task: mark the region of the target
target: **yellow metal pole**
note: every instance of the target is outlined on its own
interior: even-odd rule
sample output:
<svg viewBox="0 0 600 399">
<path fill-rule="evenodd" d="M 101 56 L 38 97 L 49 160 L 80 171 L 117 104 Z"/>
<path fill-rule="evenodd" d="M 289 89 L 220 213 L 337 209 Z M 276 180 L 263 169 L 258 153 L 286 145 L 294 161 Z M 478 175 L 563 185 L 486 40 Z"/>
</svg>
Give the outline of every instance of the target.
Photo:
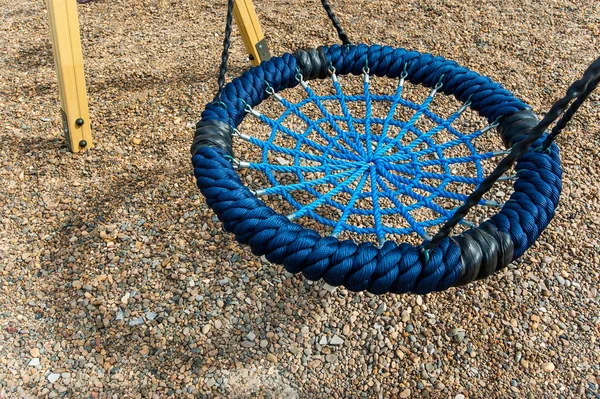
<svg viewBox="0 0 600 399">
<path fill-rule="evenodd" d="M 249 58 L 253 65 L 258 65 L 262 61 L 270 60 L 271 56 L 267 44 L 260 26 L 254 6 L 251 0 L 235 0 L 234 5 L 234 16 L 242 37 L 244 44 L 249 55 Z"/>
<path fill-rule="evenodd" d="M 52 44 L 60 98 L 64 132 L 69 149 L 75 153 L 92 147 L 92 137 L 90 123 L 83 65 L 83 60 L 76 0 L 46 0 L 47 4 Z"/>
</svg>

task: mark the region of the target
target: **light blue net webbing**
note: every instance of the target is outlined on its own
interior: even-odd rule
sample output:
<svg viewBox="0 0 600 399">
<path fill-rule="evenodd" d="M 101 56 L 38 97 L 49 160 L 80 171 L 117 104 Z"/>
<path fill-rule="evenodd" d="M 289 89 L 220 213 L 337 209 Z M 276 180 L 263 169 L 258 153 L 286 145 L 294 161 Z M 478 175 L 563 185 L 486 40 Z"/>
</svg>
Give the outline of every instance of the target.
<svg viewBox="0 0 600 399">
<path fill-rule="evenodd" d="M 345 95 L 336 74 L 331 75 L 335 94 L 317 95 L 305 81 L 300 82 L 306 94 L 306 98 L 294 103 L 267 89 L 285 109 L 279 117 L 271 118 L 247 105 L 246 111 L 268 126 L 271 134 L 264 140 L 235 131 L 237 135 L 261 149 L 262 155 L 258 162 L 235 161 L 238 168 L 248 168 L 263 172 L 271 186 L 255 190 L 255 195 L 279 195 L 295 209 L 288 217 L 292 220 L 306 217 L 330 228 L 333 237 L 345 232 L 374 235 L 379 243 L 383 243 L 391 235 L 407 235 L 416 233 L 425 240 L 431 237 L 427 230 L 448 220 L 468 195 L 451 190 L 452 183 L 471 185 L 473 191 L 485 178 L 482 161 L 506 154 L 506 151 L 479 152 L 472 142 L 497 125 L 491 124 L 467 134 L 461 133 L 452 125 L 471 104 L 466 103 L 445 119 L 431 111 L 429 107 L 441 85 L 435 86 L 421 104 L 402 98 L 406 75 L 401 76 L 393 95 L 371 94 L 369 74 L 365 71 L 363 81 L 363 93 L 358 95 Z M 460 164 L 470 164 L 474 171 L 470 177 L 452 172 L 452 167 Z M 369 227 L 348 222 L 353 214 L 368 217 L 374 222 Z M 292 115 L 305 124 L 304 130 L 289 127 L 283 122 Z M 384 118 L 373 114 L 374 103 L 387 103 L 388 111 Z M 447 157 L 444 151 L 459 146 L 467 149 L 467 155 Z M 364 103 L 364 115 L 360 117 L 353 116 L 349 108 L 355 103 Z M 436 126 L 426 130 L 418 127 L 416 122 L 424 116 Z M 318 110 L 318 118 L 309 117 L 302 109 L 310 103 Z M 413 113 L 404 122 L 396 117 L 398 110 L 403 107 Z M 405 222 L 401 227 L 382 220 L 391 216 L 401 217 Z M 309 194 L 312 200 L 301 202 L 292 195 L 299 191 Z M 422 208 L 430 210 L 428 218 L 416 218 L 413 212 Z M 439 199 L 455 200 L 452 209 L 439 205 Z M 340 114 L 334 113 L 324 104 L 336 101 Z M 450 139 L 444 141 L 434 140 L 442 131 L 448 132 Z M 282 136 L 295 144 L 286 146 L 278 142 L 277 138 Z M 501 206 L 496 201 L 482 200 L 480 205 Z M 321 206 L 327 206 L 337 211 L 327 213 L 318 211 Z M 277 163 L 272 160 L 282 156 L 294 161 Z M 357 206 L 358 201 L 370 200 L 371 207 Z M 294 182 L 281 178 L 282 173 L 295 176 Z"/>
</svg>

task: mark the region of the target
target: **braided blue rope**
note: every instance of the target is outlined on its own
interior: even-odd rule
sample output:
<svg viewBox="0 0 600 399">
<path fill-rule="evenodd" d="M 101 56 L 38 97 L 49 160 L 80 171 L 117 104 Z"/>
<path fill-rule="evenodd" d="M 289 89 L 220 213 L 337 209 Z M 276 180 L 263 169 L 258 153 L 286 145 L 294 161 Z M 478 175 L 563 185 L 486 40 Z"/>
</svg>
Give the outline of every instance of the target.
<svg viewBox="0 0 600 399">
<path fill-rule="evenodd" d="M 360 97 L 344 96 L 335 81 L 336 96 L 342 107 L 342 116 L 324 114 L 322 119 L 308 121 L 309 128 L 302 134 L 286 132 L 298 142 L 293 150 L 251 138 L 249 140 L 267 150 L 275 150 L 293 157 L 294 165 L 270 166 L 263 150 L 263 162 L 252 166 L 264 171 L 273 185 L 278 184 L 271 171 L 292 171 L 300 180 L 294 188 L 305 190 L 316 198 L 308 207 L 295 201 L 288 193 L 290 186 L 278 186 L 271 188 L 285 197 L 297 209 L 301 209 L 319 222 L 332 227 L 334 235 L 343 230 L 355 231 L 347 221 L 351 214 L 363 214 L 378 217 L 391 213 L 400 213 L 410 224 L 410 210 L 425 206 L 439 213 L 439 218 L 424 222 L 414 222 L 409 228 L 395 229 L 376 222 L 374 228 L 355 229 L 381 238 L 388 233 L 418 231 L 446 220 L 449 215 L 447 210 L 434 208 L 433 195 L 463 200 L 466 196 L 445 190 L 444 185 L 461 178 L 449 176 L 447 168 L 452 162 L 475 162 L 478 176 L 460 183 L 478 184 L 482 177 L 481 165 L 476 163 L 490 154 L 478 154 L 470 144 L 473 134 L 464 135 L 448 126 L 443 127 L 456 137 L 453 145 L 465 143 L 472 155 L 465 157 L 443 158 L 444 145 L 436 145 L 430 140 L 434 133 L 423 132 L 389 117 L 378 120 L 369 115 L 363 121 L 351 118 L 345 101 L 361 101 Z M 348 240 L 341 241 L 332 236 L 324 237 L 289 220 L 268 207 L 244 186 L 222 150 L 204 147 L 199 149 L 192 159 L 198 186 L 227 231 L 234 233 L 239 242 L 250 245 L 255 255 L 265 255 L 269 261 L 283 265 L 291 273 L 302 272 L 309 279 L 323 279 L 331 285 L 344 285 L 352 291 L 367 290 L 375 294 L 412 292 L 421 294 L 443 290 L 453 285 L 463 274 L 460 246 L 449 237 L 426 253 L 411 245 L 386 242 L 379 248 L 369 243 L 357 244 Z M 362 74 L 364 66 L 368 65 L 370 74 L 395 78 L 406 72 L 406 80 L 430 88 L 441 82 L 441 91 L 455 97 L 492 122 L 528 107 L 495 82 L 443 58 L 390 47 L 360 45 L 356 46 L 333 46 L 325 49 L 326 57 L 338 74 Z M 515 247 L 514 259 L 518 258 L 536 240 L 552 218 L 561 190 L 561 170 L 558 149 L 554 144 L 544 153 L 532 149 L 540 146 L 542 138 L 514 166 L 518 176 L 510 200 L 487 222 L 509 235 Z M 257 106 L 268 95 L 298 85 L 296 59 L 288 53 L 250 70 L 224 87 L 220 104 L 209 104 L 202 115 L 203 120 L 219 120 L 235 128 L 245 116 L 247 108 Z M 399 152 L 390 156 L 387 163 L 375 161 L 366 168 L 357 154 L 363 155 L 358 147 L 368 136 L 382 144 L 373 153 L 397 146 L 398 138 L 388 138 L 386 129 L 377 138 L 370 130 L 361 135 L 354 127 L 358 123 L 369 127 L 374 123 L 410 132 L 430 147 L 413 155 Z M 342 181 L 334 193 L 320 194 L 301 175 L 310 170 L 325 174 L 329 181 Z M 390 199 L 396 207 L 366 210 L 353 207 L 358 199 L 379 196 Z M 340 209 L 341 217 L 335 222 L 310 212 L 324 204 Z M 412 104 L 395 96 L 384 96 L 387 100 L 417 110 L 423 105 Z M 323 137 L 318 130 L 321 123 L 328 123 L 337 134 L 333 137 Z M 326 154 L 329 161 L 302 151 L 300 143 Z M 421 169 L 429 164 L 441 166 L 446 174 L 429 173 Z M 340 191 L 350 194 L 350 201 L 343 205 L 332 197 Z M 395 197 L 411 193 L 415 204 L 405 206 Z M 418 181 L 422 178 L 439 178 L 442 182 L 437 188 Z M 322 145 L 308 138 L 312 131 L 326 139 L 328 145 Z M 348 124 L 346 136 L 340 134 L 334 124 L 339 121 Z M 413 180 L 388 172 L 395 169 L 415 175 Z M 423 108 L 422 114 L 441 124 L 446 122 Z M 436 153 L 439 159 L 419 161 L 418 157 L 428 153 Z M 428 199 L 413 192 L 412 187 L 431 192 Z M 322 163 L 317 166 L 302 166 L 299 159 Z M 405 160 L 416 169 L 401 163 L 390 166 L 390 159 L 399 162 Z M 370 192 L 361 190 L 367 185 L 367 178 L 371 179 Z M 378 96 L 366 94 L 362 98 L 374 101 Z M 275 123 L 272 128 L 280 131 L 281 123 Z"/>
</svg>

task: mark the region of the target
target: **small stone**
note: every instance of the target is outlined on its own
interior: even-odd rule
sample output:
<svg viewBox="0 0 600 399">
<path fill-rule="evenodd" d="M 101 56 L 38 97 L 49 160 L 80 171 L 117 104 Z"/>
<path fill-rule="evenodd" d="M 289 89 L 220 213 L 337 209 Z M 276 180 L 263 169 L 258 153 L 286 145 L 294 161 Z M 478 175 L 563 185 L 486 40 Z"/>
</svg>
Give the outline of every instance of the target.
<svg viewBox="0 0 600 399">
<path fill-rule="evenodd" d="M 264 340 L 261 340 L 259 344 L 261 348 L 266 348 L 268 345 L 268 341 L 266 339 L 262 339 Z"/>
<path fill-rule="evenodd" d="M 158 314 L 154 312 L 149 311 L 145 313 L 146 318 L 151 321 L 155 319 L 158 315 Z"/>
<path fill-rule="evenodd" d="M 222 326 L 222 322 L 218 319 L 214 321 L 214 326 L 216 329 L 220 329 Z"/>
<path fill-rule="evenodd" d="M 133 327 L 144 324 L 144 319 L 140 317 L 138 318 L 134 318 L 129 321 L 128 325 L 132 327 Z"/>
<path fill-rule="evenodd" d="M 323 286 L 323 288 L 331 294 L 332 294 L 336 291 L 338 287 L 329 285 L 330 284 L 325 283 Z"/>
<path fill-rule="evenodd" d="M 141 138 L 137 137 L 133 137 L 131 141 L 133 143 L 131 144 L 137 145 L 141 144 Z"/>
<path fill-rule="evenodd" d="M 211 325 L 209 324 L 205 324 L 202 329 L 202 333 L 205 335 L 208 334 L 211 329 Z"/>
<path fill-rule="evenodd" d="M 47 378 L 49 382 L 53 384 L 54 383 L 60 379 L 61 375 L 57 373 L 50 373 Z"/>
<path fill-rule="evenodd" d="M 411 393 L 411 391 L 409 387 L 401 392 L 399 397 L 405 399 L 410 397 Z"/>
<path fill-rule="evenodd" d="M 334 345 L 336 346 L 341 345 L 344 343 L 343 339 L 336 335 L 334 335 L 329 342 L 329 345 Z"/>
<path fill-rule="evenodd" d="M 40 352 L 38 348 L 36 347 L 35 347 L 30 350 L 30 355 L 34 358 L 39 358 L 40 356 Z"/>
<path fill-rule="evenodd" d="M 319 345 L 327 345 L 328 341 L 326 336 L 322 336 L 319 342 Z"/>
<path fill-rule="evenodd" d="M 461 342 L 464 340 L 466 333 L 466 332 L 464 329 L 460 328 L 453 328 L 448 335 L 453 338 L 456 342 Z"/>
<path fill-rule="evenodd" d="M 401 318 L 402 322 L 406 322 L 410 320 L 410 316 L 411 312 L 408 310 L 403 310 L 401 314 Z"/>
<path fill-rule="evenodd" d="M 378 307 L 376 311 L 376 314 L 379 315 L 383 314 L 387 309 L 387 305 L 385 303 L 381 303 Z"/>
<path fill-rule="evenodd" d="M 128 291 L 126 294 L 121 297 L 121 303 L 125 305 L 129 304 L 128 303 L 128 301 L 130 297 L 130 293 Z"/>
<path fill-rule="evenodd" d="M 40 359 L 38 358 L 32 358 L 28 364 L 29 366 L 34 367 L 39 366 L 40 364 Z"/>
<path fill-rule="evenodd" d="M 251 332 L 247 334 L 246 338 L 250 341 L 254 341 L 254 340 L 256 337 L 256 335 L 252 332 Z"/>
<path fill-rule="evenodd" d="M 551 362 L 545 362 L 547 363 L 543 363 L 541 367 L 544 372 L 550 373 L 554 371 L 555 369 L 555 365 Z"/>
<path fill-rule="evenodd" d="M 342 333 L 347 336 L 348 335 L 352 332 L 351 331 L 350 325 L 346 324 L 343 328 Z"/>
<path fill-rule="evenodd" d="M 241 346 L 245 348 L 251 348 L 255 346 L 255 344 L 254 342 L 246 341 L 242 341 Z"/>
<path fill-rule="evenodd" d="M 281 165 L 289 165 L 289 163 L 285 158 L 281 157 L 277 157 L 275 158 L 277 162 Z"/>
<path fill-rule="evenodd" d="M 457 394 L 454 399 L 465 399 L 465 395 L 461 394 Z"/>
<path fill-rule="evenodd" d="M 337 361 L 337 355 L 333 354 L 327 354 L 325 358 L 327 362 L 332 363 L 336 361 Z"/>
<path fill-rule="evenodd" d="M 268 353 L 266 357 L 267 360 L 273 363 L 277 363 L 278 359 L 277 359 L 276 355 L 272 354 L 273 353 Z"/>
</svg>

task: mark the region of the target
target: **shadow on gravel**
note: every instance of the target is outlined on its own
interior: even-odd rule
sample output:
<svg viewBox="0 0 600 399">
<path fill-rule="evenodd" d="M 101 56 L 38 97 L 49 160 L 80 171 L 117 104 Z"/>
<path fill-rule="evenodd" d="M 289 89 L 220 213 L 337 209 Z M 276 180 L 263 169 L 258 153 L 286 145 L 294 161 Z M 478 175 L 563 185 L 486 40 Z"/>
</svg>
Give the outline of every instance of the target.
<svg viewBox="0 0 600 399">
<path fill-rule="evenodd" d="M 243 278 L 249 260 L 257 261 L 248 248 L 232 250 L 233 237 L 221 230 L 218 222 L 209 230 L 212 236 L 221 235 L 218 241 L 200 239 L 201 227 L 213 214 L 193 203 L 200 194 L 193 184 L 188 163 L 130 165 L 127 159 L 121 159 L 116 167 L 98 169 L 106 154 L 69 155 L 55 153 L 65 151 L 62 138 L 47 140 L 10 136 L 6 144 L 30 161 L 32 173 L 25 176 L 44 193 L 47 176 L 65 180 L 60 204 L 51 210 L 40 206 L 40 217 L 47 219 L 47 237 L 40 239 L 39 245 L 47 250 L 35 277 L 43 282 L 37 297 L 42 306 L 33 306 L 36 317 L 55 342 L 66 342 L 66 350 L 79 350 L 78 345 L 89 352 L 107 353 L 100 358 L 113 358 L 104 371 L 113 374 L 118 373 L 124 358 L 142 363 L 149 374 L 166 382 L 185 365 L 201 379 L 210 367 L 226 370 L 236 369 L 235 363 L 264 355 L 263 350 L 247 351 L 240 346 L 247 331 L 254 331 L 257 337 L 264 337 L 268 331 L 278 331 L 280 325 L 306 325 L 308 315 L 288 314 L 276 298 L 289 293 L 270 289 L 262 279 L 281 279 L 284 270 L 278 266 L 262 264 L 259 278 L 249 282 Z M 203 309 L 222 301 L 227 304 L 238 300 L 236 295 L 242 290 L 247 296 L 258 289 L 261 293 L 251 306 L 243 301 L 238 305 L 243 313 L 258 313 L 260 322 L 242 317 L 233 325 L 225 322 L 220 333 L 230 337 L 213 336 L 212 341 L 199 332 L 213 317 Z M 298 306 L 305 310 L 321 306 L 317 291 L 299 278 L 292 278 L 287 287 L 298 296 Z M 121 246 L 110 251 L 101 233 L 108 225 L 129 226 L 121 232 L 135 239 L 117 239 Z M 155 247 L 142 256 L 134 249 L 141 236 L 151 237 Z M 264 381 L 265 388 L 279 393 L 282 389 L 294 390 L 291 381 Z M 190 276 L 200 284 L 198 292 L 204 299 L 199 303 L 192 297 L 185 297 Z M 193 331 L 186 337 L 168 321 L 170 317 L 189 320 L 182 323 Z M 103 273 L 115 281 L 101 291 L 92 281 Z M 54 153 L 56 169 L 45 171 L 44 153 Z M 69 177 L 79 180 L 89 177 L 90 186 L 68 186 Z M 121 302 L 123 294 L 137 291 L 126 305 Z M 178 222 L 185 212 L 195 212 L 186 223 Z M 218 282 L 226 275 L 232 276 L 230 286 Z M 86 364 L 73 364 L 68 368 L 83 369 Z M 166 330 L 175 335 L 162 336 L 156 332 Z M 149 295 L 155 289 L 167 296 Z M 214 244 L 220 249 L 215 252 L 206 248 Z M 148 318 L 147 311 L 156 312 L 156 318 Z M 260 309 L 256 307 L 258 301 L 268 304 Z M 185 244 L 179 244 L 175 237 L 184 238 Z M 218 261 L 209 265 L 205 262 L 211 258 Z M 185 280 L 178 272 L 186 269 Z M 191 232 L 178 232 L 183 226 Z M 174 184 L 181 188 L 173 191 Z"/>
</svg>

